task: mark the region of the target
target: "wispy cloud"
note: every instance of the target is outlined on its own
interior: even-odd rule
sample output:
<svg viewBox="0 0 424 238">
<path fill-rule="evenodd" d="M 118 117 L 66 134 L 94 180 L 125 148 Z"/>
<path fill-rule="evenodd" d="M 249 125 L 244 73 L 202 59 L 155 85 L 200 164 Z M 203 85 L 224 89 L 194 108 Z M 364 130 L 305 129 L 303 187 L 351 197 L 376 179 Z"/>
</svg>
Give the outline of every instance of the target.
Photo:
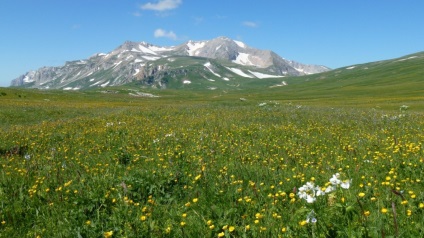
<svg viewBox="0 0 424 238">
<path fill-rule="evenodd" d="M 244 21 L 242 24 L 245 26 L 249 27 L 254 28 L 258 27 L 258 23 L 250 21 Z"/>
<path fill-rule="evenodd" d="M 143 15 L 139 12 L 137 11 L 135 12 L 133 12 L 132 15 L 136 17 L 139 17 Z"/>
<path fill-rule="evenodd" d="M 202 17 L 193 17 L 194 21 L 195 26 L 196 25 L 200 25 L 204 20 L 204 18 Z"/>
<path fill-rule="evenodd" d="M 182 5 L 182 0 L 160 0 L 154 3 L 149 2 L 141 6 L 141 9 L 145 10 L 164 11 L 171 10 L 177 8 L 181 3 Z"/>
<path fill-rule="evenodd" d="M 177 40 L 177 35 L 172 31 L 167 31 L 160 28 L 154 31 L 154 37 L 158 38 L 163 37 L 168 38 L 173 40 Z"/>
</svg>

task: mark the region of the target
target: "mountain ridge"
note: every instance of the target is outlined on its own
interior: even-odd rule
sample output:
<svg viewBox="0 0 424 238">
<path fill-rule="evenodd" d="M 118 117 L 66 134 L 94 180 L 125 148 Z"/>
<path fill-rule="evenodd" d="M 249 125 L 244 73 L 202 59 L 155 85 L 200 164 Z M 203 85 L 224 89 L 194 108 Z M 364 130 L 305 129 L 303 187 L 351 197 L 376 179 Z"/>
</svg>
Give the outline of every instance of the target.
<svg viewBox="0 0 424 238">
<path fill-rule="evenodd" d="M 144 85 L 148 86 L 164 88 L 171 78 L 182 78 L 193 70 L 208 80 L 221 80 L 228 81 L 232 78 L 254 78 L 258 79 L 291 76 L 297 76 L 318 73 L 328 71 L 328 67 L 316 65 L 309 65 L 284 59 L 272 51 L 253 48 L 242 42 L 225 37 L 218 37 L 211 40 L 195 41 L 191 40 L 176 46 L 159 46 L 145 42 L 139 42 L 127 41 L 108 53 L 97 53 L 86 59 L 80 60 L 67 61 L 63 66 L 49 67 L 44 67 L 26 73 L 11 81 L 11 86 L 46 89 L 57 89 L 76 90 L 95 87 L 115 86 L 133 82 L 139 82 Z M 214 61 L 214 65 L 221 65 L 220 72 L 214 72 L 210 59 Z M 180 82 L 184 85 L 184 79 Z M 195 70 L 194 65 L 198 66 Z"/>
</svg>

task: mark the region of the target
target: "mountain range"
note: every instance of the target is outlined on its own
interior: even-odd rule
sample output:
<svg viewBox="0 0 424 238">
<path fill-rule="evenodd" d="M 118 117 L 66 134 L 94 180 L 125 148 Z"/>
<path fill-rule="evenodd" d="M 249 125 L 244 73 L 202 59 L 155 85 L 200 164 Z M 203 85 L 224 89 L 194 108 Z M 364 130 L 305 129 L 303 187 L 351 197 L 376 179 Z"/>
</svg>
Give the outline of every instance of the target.
<svg viewBox="0 0 424 238">
<path fill-rule="evenodd" d="M 204 87 L 212 90 L 222 86 L 240 83 L 244 78 L 248 81 L 272 78 L 282 78 L 288 76 L 296 76 L 307 75 L 324 72 L 330 70 L 328 67 L 317 65 L 309 65 L 285 59 L 270 50 L 262 50 L 251 47 L 242 42 L 225 37 L 219 37 L 211 40 L 199 41 L 189 41 L 180 45 L 168 47 L 158 46 L 144 42 L 126 42 L 109 53 L 98 53 L 86 59 L 66 62 L 63 66 L 55 67 L 43 67 L 34 71 L 30 71 L 11 81 L 11 86 L 18 87 L 49 89 L 75 90 L 111 86 L 117 86 L 132 83 L 145 87 L 162 88 L 177 88 L 187 86 L 196 82 Z"/>
</svg>

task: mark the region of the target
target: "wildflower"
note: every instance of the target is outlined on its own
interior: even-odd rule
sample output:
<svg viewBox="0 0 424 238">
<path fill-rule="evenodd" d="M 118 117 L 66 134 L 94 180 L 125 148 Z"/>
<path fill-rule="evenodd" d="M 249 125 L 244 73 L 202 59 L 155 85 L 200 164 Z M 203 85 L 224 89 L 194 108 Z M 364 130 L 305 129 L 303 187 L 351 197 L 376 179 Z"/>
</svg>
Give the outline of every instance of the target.
<svg viewBox="0 0 424 238">
<path fill-rule="evenodd" d="M 168 235 L 171 231 L 171 227 L 169 225 L 165 230 L 165 231 Z"/>
<path fill-rule="evenodd" d="M 299 222 L 300 227 L 301 226 L 305 226 L 307 223 L 307 221 L 305 220 L 303 220 Z"/>
<path fill-rule="evenodd" d="M 382 208 L 381 211 L 383 213 L 387 213 L 388 211 L 388 209 L 386 208 Z"/>
<path fill-rule="evenodd" d="M 224 232 L 220 232 L 219 234 L 218 232 L 218 237 L 222 237 L 226 234 Z"/>
<path fill-rule="evenodd" d="M 307 216 L 306 222 L 308 223 L 312 222 L 310 223 L 316 223 L 317 221 L 317 219 L 316 219 L 314 210 L 312 210 Z"/>
<path fill-rule="evenodd" d="M 3 225 L 7 223 L 3 220 L 1 223 Z"/>
<path fill-rule="evenodd" d="M 212 220 L 208 220 L 207 223 L 208 227 L 209 226 L 213 224 Z"/>
<path fill-rule="evenodd" d="M 288 230 L 286 229 L 288 228 L 284 227 L 280 230 L 284 233 Z"/>
<path fill-rule="evenodd" d="M 232 232 L 236 229 L 235 228 L 234 226 L 230 226 L 228 230 L 230 231 L 228 232 Z"/>
<path fill-rule="evenodd" d="M 89 221 L 88 219 L 85 223 L 86 225 L 90 225 L 91 223 L 90 219 Z"/>
<path fill-rule="evenodd" d="M 361 198 L 365 196 L 365 193 L 361 192 L 357 195 L 360 197 L 361 197 Z"/>
<path fill-rule="evenodd" d="M 145 217 L 144 215 L 140 217 L 141 222 L 142 221 L 145 221 L 146 219 L 146 215 Z"/>
<path fill-rule="evenodd" d="M 411 216 L 412 215 L 412 211 L 408 209 L 407 212 L 407 216 Z"/>
<path fill-rule="evenodd" d="M 368 211 L 364 211 L 364 214 L 367 218 L 370 214 L 370 211 L 366 210 Z"/>
<path fill-rule="evenodd" d="M 64 184 L 64 188 L 65 187 L 69 186 L 72 182 L 72 180 L 69 181 Z"/>
<path fill-rule="evenodd" d="M 299 188 L 299 191 L 297 195 L 301 198 L 306 200 L 308 203 L 312 203 L 315 202 L 317 196 L 320 196 L 326 194 L 321 190 L 322 189 L 318 186 L 315 187 L 313 182 L 307 182 L 306 184 Z"/>
<path fill-rule="evenodd" d="M 104 234 L 103 234 L 105 238 L 109 238 L 112 237 L 113 233 L 113 231 L 107 231 L 109 232 L 104 232 Z"/>
<path fill-rule="evenodd" d="M 193 198 L 192 202 L 193 200 L 193 203 L 197 203 L 198 202 L 198 198 Z"/>
<path fill-rule="evenodd" d="M 424 208 L 424 203 L 420 203 L 419 206 L 419 208 Z"/>
<path fill-rule="evenodd" d="M 186 222 L 182 221 L 181 223 L 180 221 L 180 224 L 183 228 L 186 224 Z"/>
</svg>

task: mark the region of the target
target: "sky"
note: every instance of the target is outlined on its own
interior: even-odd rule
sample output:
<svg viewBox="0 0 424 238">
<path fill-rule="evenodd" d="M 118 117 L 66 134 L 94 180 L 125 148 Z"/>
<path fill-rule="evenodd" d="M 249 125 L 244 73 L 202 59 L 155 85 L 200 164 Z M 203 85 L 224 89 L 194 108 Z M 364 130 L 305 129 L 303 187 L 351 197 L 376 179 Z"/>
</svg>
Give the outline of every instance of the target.
<svg viewBox="0 0 424 238">
<path fill-rule="evenodd" d="M 170 46 L 182 44 L 189 40 L 207 40 L 222 36 L 241 41 L 251 47 L 266 50 L 271 50 L 286 59 L 308 64 L 324 65 L 332 69 L 357 64 L 400 57 L 408 54 L 424 51 L 424 1 L 419 0 L 255 0 L 1 0 L 0 7 L 0 87 L 8 87 L 12 80 L 29 71 L 45 66 L 62 66 L 67 61 L 86 59 L 97 53 L 108 53 L 126 41 L 145 42 L 160 46 Z"/>
</svg>

